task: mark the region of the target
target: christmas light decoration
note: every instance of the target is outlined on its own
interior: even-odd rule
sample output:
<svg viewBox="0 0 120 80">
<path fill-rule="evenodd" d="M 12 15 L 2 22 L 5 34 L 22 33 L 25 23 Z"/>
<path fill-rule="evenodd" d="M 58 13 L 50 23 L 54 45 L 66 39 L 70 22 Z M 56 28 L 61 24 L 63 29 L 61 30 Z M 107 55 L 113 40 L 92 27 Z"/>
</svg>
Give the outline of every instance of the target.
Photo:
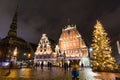
<svg viewBox="0 0 120 80">
<path fill-rule="evenodd" d="M 112 51 L 111 50 L 110 44 L 110 40 L 107 36 L 107 34 L 104 29 L 102 25 L 98 20 L 95 26 L 94 25 L 93 38 L 93 43 L 91 45 L 93 49 L 92 54 L 92 66 L 93 70 L 100 71 L 115 71 L 113 70 L 117 69 L 117 65 L 115 60 L 111 55 Z"/>
</svg>

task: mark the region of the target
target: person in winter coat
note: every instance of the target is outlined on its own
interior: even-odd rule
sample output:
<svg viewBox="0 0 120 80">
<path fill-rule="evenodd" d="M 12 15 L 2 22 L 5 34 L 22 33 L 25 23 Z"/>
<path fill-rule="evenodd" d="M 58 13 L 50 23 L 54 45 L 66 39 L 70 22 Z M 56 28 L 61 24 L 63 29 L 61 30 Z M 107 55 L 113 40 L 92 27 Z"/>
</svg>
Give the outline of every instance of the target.
<svg viewBox="0 0 120 80">
<path fill-rule="evenodd" d="M 79 66 L 77 64 L 73 64 L 72 69 L 72 80 L 79 80 Z"/>
</svg>

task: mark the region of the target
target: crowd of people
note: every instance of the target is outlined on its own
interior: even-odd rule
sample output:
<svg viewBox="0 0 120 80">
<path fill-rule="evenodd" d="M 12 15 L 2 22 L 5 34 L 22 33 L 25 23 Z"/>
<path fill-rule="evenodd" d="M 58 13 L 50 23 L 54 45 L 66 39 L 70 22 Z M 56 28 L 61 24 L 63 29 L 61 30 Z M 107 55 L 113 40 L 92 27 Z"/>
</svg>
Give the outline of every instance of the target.
<svg viewBox="0 0 120 80">
<path fill-rule="evenodd" d="M 79 64 L 78 62 L 80 62 L 75 60 L 71 62 L 69 62 L 69 63 L 65 61 L 65 62 L 61 64 L 60 63 L 58 67 L 62 67 L 62 70 L 63 68 L 65 72 L 69 70 L 71 71 L 72 76 L 72 80 L 79 80 L 79 67 L 80 69 Z M 38 67 L 40 67 L 42 71 L 44 68 L 44 67 L 48 67 L 48 70 L 51 70 L 53 66 L 52 62 L 48 61 L 47 64 L 43 64 L 45 63 L 42 61 L 40 62 L 36 62 L 33 64 L 33 68 L 37 70 Z M 84 66 L 82 62 L 81 65 L 81 69 L 84 69 Z M 10 67 L 11 69 L 11 64 Z M 21 65 L 22 67 L 22 64 Z"/>
<path fill-rule="evenodd" d="M 72 76 L 72 80 L 79 80 L 79 67 L 80 69 L 78 61 L 73 61 L 72 63 L 70 62 L 71 63 L 65 62 L 64 62 L 61 67 L 61 64 L 58 66 L 63 68 L 65 72 L 69 70 L 71 71 Z M 48 61 L 46 65 L 45 66 L 43 61 L 40 62 L 36 62 L 33 64 L 33 68 L 37 70 L 38 66 L 39 68 L 40 66 L 43 71 L 43 67 L 46 66 L 48 67 L 48 70 L 51 70 L 53 66 L 52 62 Z M 10 69 L 9 70 L 12 68 L 13 64 L 11 61 L 9 67 Z M 85 68 L 84 67 L 83 62 L 81 65 L 81 69 Z M 19 65 L 22 66 L 22 64 Z"/>
<path fill-rule="evenodd" d="M 44 66 L 45 68 L 47 65 L 48 69 L 48 71 L 49 69 L 50 71 L 53 66 L 52 62 L 48 61 L 47 64 L 43 64 L 45 63 L 42 61 L 40 62 L 36 62 L 33 64 L 33 68 L 38 69 L 36 68 L 41 67 L 42 70 Z M 75 61 L 71 63 L 70 61 L 70 63 L 66 62 L 65 62 L 61 65 L 57 66 L 59 67 L 62 67 L 65 71 L 73 69 L 74 65 L 78 65 L 79 67 L 79 63 Z M 85 67 L 83 66 L 85 65 L 81 64 L 81 68 Z"/>
<path fill-rule="evenodd" d="M 42 70 L 44 66 L 45 66 L 43 62 L 43 61 L 40 63 L 36 62 L 35 64 L 34 62 L 33 68 L 38 69 L 36 68 L 41 67 Z M 49 62 L 47 64 L 48 69 L 52 70 L 51 69 L 52 67 L 52 63 L 50 62 Z"/>
</svg>

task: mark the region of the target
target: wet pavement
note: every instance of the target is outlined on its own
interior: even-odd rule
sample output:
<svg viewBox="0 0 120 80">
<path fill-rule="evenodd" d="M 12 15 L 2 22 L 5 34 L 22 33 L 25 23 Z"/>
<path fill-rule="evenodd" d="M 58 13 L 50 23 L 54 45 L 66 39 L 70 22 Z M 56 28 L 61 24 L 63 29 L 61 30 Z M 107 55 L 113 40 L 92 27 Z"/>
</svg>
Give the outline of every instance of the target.
<svg viewBox="0 0 120 80">
<path fill-rule="evenodd" d="M 36 69 L 30 68 L 14 69 L 12 69 L 10 74 L 7 76 L 1 75 L 6 73 L 5 72 L 9 72 L 6 70 L 2 70 L 0 69 L 1 76 L 0 75 L 0 80 L 70 80 L 72 79 L 71 70 L 64 71 L 64 69 L 56 67 L 54 67 L 50 70 L 49 71 L 47 67 L 44 67 L 43 71 L 41 68 Z M 80 73 L 79 76 L 80 80 L 116 80 L 116 77 L 119 77 L 120 79 L 120 73 L 115 73 L 99 72 L 93 72 L 91 68 L 83 68 L 85 69 L 80 69 L 79 72 Z M 2 73 L 1 71 L 2 71 L 3 71 Z"/>
</svg>

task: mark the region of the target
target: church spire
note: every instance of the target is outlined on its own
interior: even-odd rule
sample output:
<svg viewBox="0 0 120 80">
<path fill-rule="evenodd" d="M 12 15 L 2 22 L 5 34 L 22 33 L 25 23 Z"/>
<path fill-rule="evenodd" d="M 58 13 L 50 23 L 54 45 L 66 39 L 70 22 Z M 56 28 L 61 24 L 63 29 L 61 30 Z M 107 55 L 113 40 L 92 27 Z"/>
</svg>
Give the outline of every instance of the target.
<svg viewBox="0 0 120 80">
<path fill-rule="evenodd" d="M 71 25 L 70 20 L 70 18 L 68 18 L 67 21 L 67 25 Z"/>
<path fill-rule="evenodd" d="M 16 11 L 13 18 L 12 22 L 10 26 L 10 29 L 8 33 L 8 36 L 12 36 L 16 37 L 17 35 L 17 11 L 18 7 L 17 6 Z"/>
</svg>

